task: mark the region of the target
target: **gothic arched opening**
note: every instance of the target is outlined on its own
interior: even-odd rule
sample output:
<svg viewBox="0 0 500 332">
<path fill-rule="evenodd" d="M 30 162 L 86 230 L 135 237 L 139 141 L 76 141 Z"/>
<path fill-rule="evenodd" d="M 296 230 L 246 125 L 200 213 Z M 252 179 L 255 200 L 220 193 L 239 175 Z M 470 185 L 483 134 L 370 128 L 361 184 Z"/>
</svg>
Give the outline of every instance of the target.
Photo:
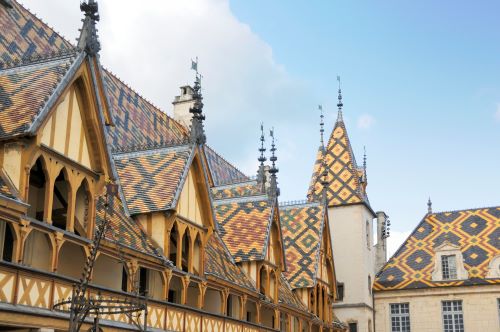
<svg viewBox="0 0 500 332">
<path fill-rule="evenodd" d="M 41 157 L 36 160 L 30 171 L 29 177 L 28 198 L 28 203 L 30 206 L 28 209 L 28 216 L 37 220 L 42 221 L 44 217 L 45 208 L 46 192 L 46 179 L 44 163 Z"/>
<path fill-rule="evenodd" d="M 107 255 L 102 254 L 97 257 L 94 265 L 92 283 L 101 286 L 105 287 L 110 289 L 117 290 L 127 291 L 127 282 L 128 276 L 125 272 L 124 276 L 124 264 L 118 260 L 112 257 Z M 125 288 L 124 285 L 124 280 L 125 282 Z"/>
<path fill-rule="evenodd" d="M 89 205 L 91 198 L 88 182 L 85 178 L 78 189 L 76 194 L 75 209 L 74 232 L 78 235 L 86 237 L 87 233 L 89 220 Z"/>
<path fill-rule="evenodd" d="M 181 268 L 182 270 L 188 272 L 192 272 L 189 270 L 191 259 L 190 255 L 191 253 L 191 241 L 188 230 L 186 230 L 183 235 L 182 240 L 182 246 L 181 257 L 182 255 Z"/>
<path fill-rule="evenodd" d="M 174 223 L 170 232 L 169 247 L 169 259 L 173 264 L 177 266 L 177 248 L 179 240 L 179 234 L 178 229 L 176 223 Z"/>
<path fill-rule="evenodd" d="M 16 239 L 14 231 L 11 224 L 4 221 L 0 221 L 0 251 L 1 249 L 0 256 L 3 261 L 13 262 L 14 249 L 16 244 Z"/>
<path fill-rule="evenodd" d="M 59 253 L 58 263 L 57 270 L 58 274 L 64 275 L 70 277 L 77 279 L 81 277 L 83 272 L 84 267 L 86 262 L 86 255 L 84 249 L 80 246 L 72 242 L 66 241 L 62 246 Z"/>
<path fill-rule="evenodd" d="M 37 230 L 32 230 L 25 241 L 23 257 L 23 263 L 28 266 L 37 269 L 49 272 L 51 271 L 52 263 L 52 259 L 53 247 L 48 234 L 42 232 Z"/>
<path fill-rule="evenodd" d="M 170 280 L 167 301 L 172 303 L 181 304 L 183 288 L 182 280 L 178 277 L 179 276 L 173 275 Z"/>
<path fill-rule="evenodd" d="M 53 192 L 52 219 L 53 226 L 61 229 L 66 230 L 67 225 L 68 205 L 68 199 L 69 195 L 70 187 L 66 173 L 64 169 L 61 170 L 54 183 Z"/>
</svg>

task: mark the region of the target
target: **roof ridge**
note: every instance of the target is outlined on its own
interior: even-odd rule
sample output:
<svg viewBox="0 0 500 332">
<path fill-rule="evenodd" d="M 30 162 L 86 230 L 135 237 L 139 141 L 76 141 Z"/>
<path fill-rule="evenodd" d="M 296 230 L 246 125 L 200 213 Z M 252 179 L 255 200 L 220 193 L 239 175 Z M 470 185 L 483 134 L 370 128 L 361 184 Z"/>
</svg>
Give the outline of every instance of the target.
<svg viewBox="0 0 500 332">
<path fill-rule="evenodd" d="M 318 201 L 310 201 L 306 199 L 304 200 L 294 200 L 279 202 L 279 205 L 280 209 L 288 209 L 296 207 L 304 207 L 320 205 L 322 204 Z"/>
<path fill-rule="evenodd" d="M 126 152 L 121 152 L 113 154 L 113 159 L 119 159 L 132 158 L 144 156 L 156 153 L 164 153 L 182 151 L 190 151 L 191 144 L 184 144 L 160 145 L 145 149 L 141 150 L 133 150 Z"/>
<path fill-rule="evenodd" d="M 251 180 L 250 177 L 243 172 L 237 167 L 234 164 L 230 162 L 220 154 L 213 148 L 210 145 L 206 144 L 204 145 L 214 153 L 221 159 L 236 170 L 240 173 L 244 175 L 245 178 L 241 178 L 242 182 L 250 181 Z M 238 183 L 240 182 L 229 182 L 227 183 L 222 183 L 220 186 Z"/>
<path fill-rule="evenodd" d="M 3 71 L 16 68 L 42 63 L 53 61 L 60 59 L 64 59 L 70 57 L 76 57 L 78 53 L 75 49 L 71 49 L 69 50 L 63 50 L 41 53 L 33 53 L 31 56 L 1 61 L 0 59 L 0 71 Z"/>
<path fill-rule="evenodd" d="M 441 211 L 437 212 L 433 212 L 429 214 L 426 214 L 425 218 L 429 215 L 435 215 L 449 213 L 463 212 L 476 210 L 493 209 L 499 209 L 500 207 L 500 206 L 488 206 L 486 207 L 479 207 L 462 209 L 454 210 Z"/>
</svg>

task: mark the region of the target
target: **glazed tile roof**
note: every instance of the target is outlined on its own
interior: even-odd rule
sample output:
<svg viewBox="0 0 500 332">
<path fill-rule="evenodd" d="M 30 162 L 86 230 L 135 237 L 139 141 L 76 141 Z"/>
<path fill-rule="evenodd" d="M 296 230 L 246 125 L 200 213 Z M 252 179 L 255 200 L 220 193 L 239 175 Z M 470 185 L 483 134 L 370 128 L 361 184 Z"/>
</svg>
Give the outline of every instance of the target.
<svg viewBox="0 0 500 332">
<path fill-rule="evenodd" d="M 0 70 L 0 115 L 0 137 L 7 137 L 26 132 L 58 85 L 64 75 L 72 63 L 75 58 L 66 56 L 66 57 L 53 59 L 46 62 L 20 66 L 8 69 Z"/>
<path fill-rule="evenodd" d="M 500 255 L 500 207 L 495 207 L 429 214 L 426 215 L 409 237 L 378 274 L 374 284 L 374 290 L 408 289 L 435 287 L 500 283 L 500 279 L 487 279 L 488 265 L 494 257 Z M 434 266 L 434 248 L 440 245 L 445 241 L 460 247 L 463 256 L 465 269 L 469 272 L 469 279 L 465 280 L 436 282 L 431 280 Z"/>
<path fill-rule="evenodd" d="M 158 257 L 155 251 L 155 247 L 141 227 L 138 222 L 126 215 L 121 200 L 117 197 L 110 196 L 109 201 L 109 208 L 106 217 L 109 221 L 110 224 L 105 235 L 106 239 L 112 242 L 117 242 L 122 245 L 130 248 L 134 250 Z M 96 210 L 96 222 L 99 223 L 104 220 L 105 212 L 105 198 L 103 194 L 97 199 Z"/>
<path fill-rule="evenodd" d="M 227 161 L 211 148 L 205 145 L 205 155 L 214 184 L 214 186 L 219 186 L 227 184 L 235 183 L 239 182 L 248 181 L 249 179 L 248 177 Z"/>
<path fill-rule="evenodd" d="M 213 199 L 217 200 L 233 198 L 245 197 L 262 195 L 263 194 L 261 186 L 257 184 L 255 180 L 233 184 L 215 187 L 211 189 Z"/>
<path fill-rule="evenodd" d="M 328 173 L 327 178 L 329 185 L 327 191 L 328 206 L 334 206 L 359 203 L 368 202 L 364 189 L 361 183 L 357 165 L 343 120 L 339 118 L 336 123 L 325 149 L 325 162 Z M 315 200 L 321 196 L 323 187 L 321 184 L 321 176 L 324 170 L 323 157 L 323 148 L 319 148 L 317 154 L 310 186 L 308 192 L 308 199 Z"/>
<path fill-rule="evenodd" d="M 218 201 L 214 203 L 215 212 L 222 240 L 223 240 L 236 262 L 263 259 L 265 252 L 273 214 L 273 207 L 267 196 L 248 199 Z"/>
<path fill-rule="evenodd" d="M 280 276 L 279 291 L 279 301 L 289 306 L 294 307 L 303 311 L 307 311 L 307 309 L 302 302 L 298 297 L 292 290 L 291 286 L 283 275 Z"/>
<path fill-rule="evenodd" d="M 255 291 L 255 285 L 240 268 L 235 263 L 228 250 L 220 238 L 218 233 L 214 231 L 207 244 L 205 250 L 205 274 L 209 274 L 239 286 Z"/>
<path fill-rule="evenodd" d="M 175 197 L 187 172 L 193 152 L 191 145 L 146 151 L 114 155 L 115 166 L 118 174 L 128 210 L 131 215 L 136 214 L 167 210 L 171 208 Z"/>
<path fill-rule="evenodd" d="M 108 132 L 113 150 L 134 150 L 139 149 L 145 146 L 152 146 L 177 145 L 185 142 L 187 138 L 187 133 L 183 127 L 163 112 L 150 103 L 108 71 L 103 70 L 103 78 L 113 118 L 114 126 L 108 128 Z"/>
<path fill-rule="evenodd" d="M 315 285 L 319 259 L 319 253 L 321 246 L 324 218 L 324 209 L 322 205 L 318 203 L 310 203 L 312 204 L 285 206 L 280 206 L 280 218 L 287 268 L 285 275 L 293 288 L 298 288 L 311 287 Z"/>
<path fill-rule="evenodd" d="M 46 54 L 73 49 L 73 46 L 39 19 L 15 1 L 11 1 L 13 8 L 8 10 L 5 6 L 0 6 L 0 61 L 6 62 L 28 58 L 36 54 Z"/>
</svg>

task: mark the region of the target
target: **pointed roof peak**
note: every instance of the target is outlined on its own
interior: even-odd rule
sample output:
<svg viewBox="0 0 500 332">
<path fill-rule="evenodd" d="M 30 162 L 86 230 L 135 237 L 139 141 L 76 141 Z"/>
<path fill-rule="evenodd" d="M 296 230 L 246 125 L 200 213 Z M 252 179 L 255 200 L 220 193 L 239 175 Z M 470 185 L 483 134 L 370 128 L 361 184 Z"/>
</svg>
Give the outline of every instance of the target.
<svg viewBox="0 0 500 332">
<path fill-rule="evenodd" d="M 260 153 L 258 160 L 260 162 L 257 177 L 257 182 L 262 185 L 263 190 L 265 187 L 266 178 L 265 171 L 265 164 L 264 164 L 267 159 L 264 154 L 266 150 L 264 146 L 265 139 L 264 132 L 264 127 L 262 122 L 260 126 L 261 133 L 260 140 L 260 146 L 258 150 Z"/>
<path fill-rule="evenodd" d="M 192 114 L 191 125 L 191 133 L 190 137 L 191 143 L 193 143 L 201 145 L 206 143 L 206 136 L 204 131 L 203 122 L 205 120 L 205 116 L 203 113 L 203 98 L 201 92 L 201 83 L 202 75 L 198 71 L 198 59 L 196 56 L 196 61 L 192 60 L 191 69 L 195 70 L 195 80 L 193 90 L 194 92 L 192 97 L 194 101 L 193 106 L 188 110 Z"/>
<path fill-rule="evenodd" d="M 272 198 L 276 198 L 280 195 L 280 191 L 278 187 L 277 178 L 277 174 L 279 170 L 276 166 L 277 157 L 275 154 L 276 150 L 277 150 L 275 142 L 274 128 L 273 127 L 270 131 L 271 143 L 271 150 L 270 148 L 271 154 L 270 161 L 272 162 L 271 167 L 269 170 L 270 176 L 270 181 L 269 194 Z"/>
<path fill-rule="evenodd" d="M 343 113 L 342 115 L 343 109 L 342 94 L 341 87 L 341 83 L 340 76 L 337 76 L 338 86 L 338 101 L 337 105 L 338 109 L 337 122 L 343 122 Z"/>
<path fill-rule="evenodd" d="M 428 210 L 428 214 L 432 214 L 432 202 L 430 197 L 429 196 L 427 204 Z"/>
<path fill-rule="evenodd" d="M 83 20 L 83 26 L 80 31 L 80 35 L 78 39 L 77 48 L 82 51 L 85 51 L 88 55 L 93 56 L 97 55 L 101 48 L 97 33 L 96 22 L 100 21 L 100 17 L 98 11 L 98 3 L 94 0 L 88 0 L 88 2 L 82 2 L 80 5 L 80 10 L 84 13 L 85 17 Z"/>
</svg>

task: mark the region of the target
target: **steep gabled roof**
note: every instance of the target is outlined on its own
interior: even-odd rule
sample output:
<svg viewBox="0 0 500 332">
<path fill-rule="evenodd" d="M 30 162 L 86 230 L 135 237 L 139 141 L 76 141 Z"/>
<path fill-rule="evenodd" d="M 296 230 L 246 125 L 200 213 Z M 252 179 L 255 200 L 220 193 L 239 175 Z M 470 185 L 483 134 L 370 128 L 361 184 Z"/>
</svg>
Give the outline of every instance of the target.
<svg viewBox="0 0 500 332">
<path fill-rule="evenodd" d="M 126 201 L 126 205 L 130 214 L 136 214 L 167 210 L 172 208 L 174 203 L 175 198 L 182 185 L 183 180 L 187 174 L 190 164 L 194 154 L 194 148 L 190 145 L 183 145 L 174 147 L 119 154 L 114 155 L 113 157 L 123 193 Z"/>
<path fill-rule="evenodd" d="M 318 150 L 310 186 L 308 192 L 308 197 L 311 201 L 320 199 L 322 193 L 321 176 L 326 164 L 327 174 L 327 180 L 329 183 L 327 190 L 327 200 L 328 206 L 335 206 L 360 203 L 369 203 L 360 179 L 356 162 L 348 136 L 346 128 L 341 116 L 339 116 L 324 152 L 322 148 Z"/>
<path fill-rule="evenodd" d="M 237 266 L 227 248 L 222 241 L 218 233 L 214 231 L 207 244 L 205 250 L 205 274 L 211 275 L 224 280 L 241 287 L 256 291 L 254 282 Z"/>
<path fill-rule="evenodd" d="M 280 206 L 280 219 L 287 266 L 287 270 L 284 274 L 287 279 L 293 288 L 298 288 L 311 287 L 315 285 L 319 261 L 319 255 L 321 246 L 322 234 L 324 227 L 324 217 L 325 211 L 322 204 L 316 202 L 307 204 L 284 206 Z"/>
<path fill-rule="evenodd" d="M 408 238 L 378 274 L 374 284 L 374 290 L 380 290 L 409 289 L 435 287 L 500 283 L 500 278 L 492 279 L 486 278 L 488 271 L 488 266 L 492 259 L 500 254 L 500 207 L 486 208 L 427 214 Z M 432 281 L 432 274 L 434 267 L 434 249 L 444 243 L 445 241 L 460 248 L 463 256 L 465 269 L 469 272 L 469 279 L 453 281 Z"/>
<path fill-rule="evenodd" d="M 267 196 L 257 196 L 249 198 L 223 200 L 214 202 L 214 206 L 218 225 L 222 240 L 224 241 L 236 262 L 245 261 L 260 260 L 265 258 L 266 248 L 273 216 L 274 204 L 269 200 Z"/>
<path fill-rule="evenodd" d="M 240 182 L 248 181 L 250 179 L 233 165 L 227 161 L 211 148 L 205 144 L 204 150 L 206 158 L 209 168 L 213 182 L 213 186 L 218 186 Z"/>
<path fill-rule="evenodd" d="M 4 6 L 0 6 L 0 62 L 7 62 L 29 58 L 36 54 L 45 54 L 56 53 L 63 51 L 71 50 L 75 47 L 58 34 L 46 24 L 15 1 L 10 1 L 13 8 L 9 9 Z"/>
<path fill-rule="evenodd" d="M 297 294 L 292 291 L 292 286 L 288 282 L 286 278 L 282 275 L 280 276 L 279 291 L 279 301 L 291 307 L 293 307 L 302 311 L 307 312 L 307 309 L 303 303 L 300 299 Z"/>
</svg>

